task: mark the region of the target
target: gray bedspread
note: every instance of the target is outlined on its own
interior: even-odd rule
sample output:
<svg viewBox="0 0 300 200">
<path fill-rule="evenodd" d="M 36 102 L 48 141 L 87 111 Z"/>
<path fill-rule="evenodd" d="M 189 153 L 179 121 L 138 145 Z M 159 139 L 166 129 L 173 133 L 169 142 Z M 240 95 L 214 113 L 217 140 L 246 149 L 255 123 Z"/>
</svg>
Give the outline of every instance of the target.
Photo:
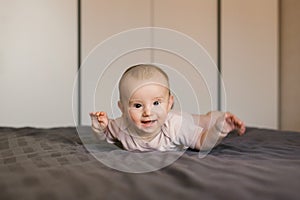
<svg viewBox="0 0 300 200">
<path fill-rule="evenodd" d="M 86 149 L 76 131 L 73 127 L 47 129 L 27 128 L 16 128 L 2 127 L 0 131 L 0 200 L 21 199 L 47 199 L 51 200 L 60 199 L 147 199 L 202 199 L 206 200 L 219 199 L 276 199 L 281 200 L 300 199 L 300 133 L 253 128 L 248 128 L 246 134 L 242 137 L 232 134 L 223 140 L 221 144 L 210 152 L 206 157 L 200 159 L 197 152 L 188 150 L 173 163 L 161 169 L 146 173 L 126 173 L 108 167 L 93 157 Z M 124 151 L 115 146 L 105 142 L 101 142 L 97 145 L 103 147 L 103 151 Z"/>
</svg>

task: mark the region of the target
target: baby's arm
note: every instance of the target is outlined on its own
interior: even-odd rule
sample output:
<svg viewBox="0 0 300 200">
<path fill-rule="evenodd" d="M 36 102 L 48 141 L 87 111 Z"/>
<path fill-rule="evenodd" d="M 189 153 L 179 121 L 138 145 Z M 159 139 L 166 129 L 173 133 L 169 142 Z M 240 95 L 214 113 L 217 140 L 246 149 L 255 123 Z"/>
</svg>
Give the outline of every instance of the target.
<svg viewBox="0 0 300 200">
<path fill-rule="evenodd" d="M 203 129 L 203 130 L 198 139 L 196 144 L 195 149 L 202 150 L 207 150 L 211 149 L 219 143 L 223 138 L 227 136 L 228 133 L 236 129 L 239 135 L 243 135 L 244 134 L 246 129 L 244 123 L 234 115 L 228 112 L 225 113 L 217 111 L 212 111 L 214 112 L 210 112 L 205 115 L 194 115 L 194 118 Z"/>
<path fill-rule="evenodd" d="M 92 128 L 95 132 L 96 133 L 101 134 L 99 133 L 103 133 L 106 129 L 108 125 L 108 118 L 106 113 L 104 112 L 94 112 L 90 113 L 90 115 L 92 124 Z"/>
</svg>

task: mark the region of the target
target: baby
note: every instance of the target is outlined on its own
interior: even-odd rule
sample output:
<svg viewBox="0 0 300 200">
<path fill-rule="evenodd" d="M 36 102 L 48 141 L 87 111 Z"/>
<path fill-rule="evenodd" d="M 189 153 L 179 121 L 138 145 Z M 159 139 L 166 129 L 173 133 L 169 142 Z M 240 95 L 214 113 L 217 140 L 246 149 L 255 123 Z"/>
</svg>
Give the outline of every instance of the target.
<svg viewBox="0 0 300 200">
<path fill-rule="evenodd" d="M 212 149 L 215 146 L 231 131 L 236 130 L 240 136 L 245 133 L 245 124 L 234 115 L 228 112 L 225 113 L 217 111 L 210 112 L 204 115 L 198 115 L 172 111 L 174 100 L 169 88 L 169 80 L 167 74 L 157 66 L 150 64 L 139 64 L 131 67 L 124 72 L 119 83 L 119 88 L 120 98 L 118 105 L 123 115 L 116 119 L 109 119 L 104 111 L 90 113 L 92 124 L 92 128 L 97 137 L 102 140 L 105 139 L 110 143 L 115 143 L 120 142 L 125 150 L 132 151 L 170 151 L 183 150 L 189 148 L 205 151 Z"/>
</svg>

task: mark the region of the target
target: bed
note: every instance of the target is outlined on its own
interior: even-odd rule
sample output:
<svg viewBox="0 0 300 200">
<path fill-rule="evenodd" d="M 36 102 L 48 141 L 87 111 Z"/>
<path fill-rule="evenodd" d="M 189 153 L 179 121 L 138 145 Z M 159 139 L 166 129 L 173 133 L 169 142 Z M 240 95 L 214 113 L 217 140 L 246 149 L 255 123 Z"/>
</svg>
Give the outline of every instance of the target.
<svg viewBox="0 0 300 200">
<path fill-rule="evenodd" d="M 102 163 L 86 148 L 74 127 L 65 127 L 45 129 L 27 127 L 21 128 L 1 127 L 0 135 L 0 199 L 6 200 L 23 199 L 73 199 L 186 199 L 203 199 L 207 200 L 216 199 L 273 199 L 283 200 L 300 199 L 300 133 L 248 127 L 245 136 L 239 136 L 231 133 L 220 145 L 215 148 L 206 156 L 200 159 L 197 151 L 187 150 L 173 163 L 162 168 L 145 173 L 133 173 L 123 172 L 112 168 Z M 114 151 L 125 152 L 116 146 L 102 141 L 95 144 L 108 154 Z M 89 134 L 90 127 L 81 127 L 80 131 Z"/>
</svg>

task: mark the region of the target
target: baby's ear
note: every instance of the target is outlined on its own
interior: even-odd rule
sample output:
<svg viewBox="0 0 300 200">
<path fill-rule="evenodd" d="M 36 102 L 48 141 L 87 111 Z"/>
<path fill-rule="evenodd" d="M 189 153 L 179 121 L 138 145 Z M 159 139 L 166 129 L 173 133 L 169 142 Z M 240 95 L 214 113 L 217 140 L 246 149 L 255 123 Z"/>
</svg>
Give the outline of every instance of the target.
<svg viewBox="0 0 300 200">
<path fill-rule="evenodd" d="M 118 101 L 118 106 L 122 113 L 124 113 L 124 108 L 122 103 L 120 102 L 122 101 Z"/>
<path fill-rule="evenodd" d="M 172 95 L 170 95 L 168 105 L 168 110 L 171 110 L 173 108 L 174 102 L 174 96 Z"/>
</svg>

